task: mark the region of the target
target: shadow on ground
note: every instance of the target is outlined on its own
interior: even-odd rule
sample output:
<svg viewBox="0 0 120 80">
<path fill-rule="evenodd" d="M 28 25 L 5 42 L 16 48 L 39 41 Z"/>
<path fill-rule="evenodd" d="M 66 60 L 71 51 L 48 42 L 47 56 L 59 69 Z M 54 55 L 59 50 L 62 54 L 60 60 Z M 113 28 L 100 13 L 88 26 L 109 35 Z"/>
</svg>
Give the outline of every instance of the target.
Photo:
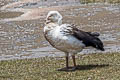
<svg viewBox="0 0 120 80">
<path fill-rule="evenodd" d="M 97 68 L 102 68 L 110 66 L 109 64 L 100 64 L 102 65 L 94 64 L 91 64 L 87 65 L 77 65 L 77 68 L 74 69 L 74 67 L 69 67 L 69 69 L 66 69 L 66 67 L 64 68 L 59 69 L 56 71 L 61 71 L 70 72 L 68 71 L 72 72 L 71 71 L 84 70 L 89 70 Z"/>
</svg>

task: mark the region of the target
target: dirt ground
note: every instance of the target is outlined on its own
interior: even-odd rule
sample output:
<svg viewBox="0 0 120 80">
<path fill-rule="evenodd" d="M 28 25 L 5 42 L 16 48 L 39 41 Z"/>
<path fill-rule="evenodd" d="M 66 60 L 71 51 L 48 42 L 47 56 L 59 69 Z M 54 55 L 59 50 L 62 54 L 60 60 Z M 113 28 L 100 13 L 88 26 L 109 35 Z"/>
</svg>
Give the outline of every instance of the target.
<svg viewBox="0 0 120 80">
<path fill-rule="evenodd" d="M 119 5 L 101 4 L 100 3 L 96 4 L 81 4 L 73 0 L 73 2 L 72 1 L 68 3 L 64 0 L 61 2 L 49 3 L 51 4 L 47 5 L 46 6 L 47 2 L 41 3 L 39 0 L 37 4 L 34 0 L 19 1 L 17 2 L 14 0 L 15 1 L 11 1 L 7 0 L 9 1 L 4 3 L 0 3 L 1 6 L 0 11 L 0 58 L 1 60 L 14 59 L 32 58 L 50 56 L 63 56 L 62 52 L 59 51 L 51 47 L 49 43 L 44 39 L 43 33 L 44 21 L 46 16 L 48 12 L 52 10 L 56 10 L 60 12 L 63 16 L 63 23 L 73 23 L 79 26 L 77 27 L 82 30 L 87 31 L 99 32 L 101 35 L 100 34 L 100 39 L 104 42 L 105 48 L 105 52 L 101 52 L 104 53 L 119 52 L 120 50 L 120 43 L 119 45 L 120 39 L 120 7 Z M 94 49 L 88 48 L 83 50 L 80 54 L 87 53 L 85 54 L 92 53 L 102 53 L 99 51 Z M 74 4 L 70 4 L 73 3 L 74 2 Z M 31 1 L 33 2 L 28 2 Z"/>
</svg>

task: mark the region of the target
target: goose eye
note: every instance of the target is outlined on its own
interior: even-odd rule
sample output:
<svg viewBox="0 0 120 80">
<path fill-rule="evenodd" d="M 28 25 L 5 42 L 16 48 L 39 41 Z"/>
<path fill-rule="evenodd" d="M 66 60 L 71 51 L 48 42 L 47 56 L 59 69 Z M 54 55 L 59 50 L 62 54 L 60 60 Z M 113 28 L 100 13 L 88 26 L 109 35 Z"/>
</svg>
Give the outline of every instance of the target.
<svg viewBox="0 0 120 80">
<path fill-rule="evenodd" d="M 54 16 L 52 15 L 48 16 L 50 17 Z"/>
<path fill-rule="evenodd" d="M 55 15 L 52 14 L 48 17 L 51 17 Z"/>
</svg>

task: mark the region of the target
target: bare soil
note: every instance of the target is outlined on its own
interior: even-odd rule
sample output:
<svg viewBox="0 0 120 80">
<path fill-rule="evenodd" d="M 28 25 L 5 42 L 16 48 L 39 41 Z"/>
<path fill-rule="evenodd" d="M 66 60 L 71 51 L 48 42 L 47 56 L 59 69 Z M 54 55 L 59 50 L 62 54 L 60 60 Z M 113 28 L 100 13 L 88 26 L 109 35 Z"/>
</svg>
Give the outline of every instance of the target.
<svg viewBox="0 0 120 80">
<path fill-rule="evenodd" d="M 100 39 L 104 42 L 105 48 L 105 52 L 102 52 L 104 53 L 119 52 L 120 50 L 120 24 L 120 7 L 119 5 L 101 4 L 89 4 L 85 5 L 76 3 L 73 3 L 77 5 L 72 5 L 71 2 L 67 3 L 63 0 L 63 1 L 64 2 L 59 5 L 56 5 L 60 3 L 58 1 L 56 4 L 51 4 L 51 6 L 47 5 L 43 6 L 39 6 L 43 4 L 34 4 L 37 2 L 29 2 L 31 0 L 26 1 L 14 2 L 9 1 L 3 6 L 1 7 L 0 12 L 0 58 L 1 60 L 14 59 L 32 58 L 50 56 L 61 56 L 65 55 L 61 52 L 51 47 L 49 43 L 44 39 L 43 33 L 44 21 L 46 16 L 49 11 L 54 10 L 58 10 L 63 16 L 63 23 L 72 23 L 77 25 L 79 29 L 86 31 L 89 31 L 98 32 L 101 34 Z M 85 54 L 92 53 L 101 53 L 100 51 L 94 49 L 88 48 L 86 49 L 85 49 L 79 54 L 87 53 Z M 29 3 L 30 3 L 26 5 L 25 3 Z M 10 4 L 6 5 L 8 2 Z M 14 4 L 18 3 L 17 4 L 17 5 Z"/>
</svg>

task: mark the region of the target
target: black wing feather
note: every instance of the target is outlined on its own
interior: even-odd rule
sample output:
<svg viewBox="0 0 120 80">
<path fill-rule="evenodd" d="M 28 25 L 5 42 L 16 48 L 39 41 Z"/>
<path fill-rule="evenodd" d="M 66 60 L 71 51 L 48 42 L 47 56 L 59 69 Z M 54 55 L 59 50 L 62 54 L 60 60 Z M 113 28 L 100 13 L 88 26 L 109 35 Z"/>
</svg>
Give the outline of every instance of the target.
<svg viewBox="0 0 120 80">
<path fill-rule="evenodd" d="M 98 38 L 99 34 L 97 35 L 93 33 L 93 34 L 90 32 L 85 32 L 80 30 L 76 28 L 73 28 L 73 36 L 77 38 L 78 40 L 83 41 L 83 43 L 87 46 L 85 47 L 91 46 L 97 49 L 104 51 L 104 47 L 102 41 Z M 96 36 L 97 36 L 97 37 L 96 38 Z"/>
</svg>

